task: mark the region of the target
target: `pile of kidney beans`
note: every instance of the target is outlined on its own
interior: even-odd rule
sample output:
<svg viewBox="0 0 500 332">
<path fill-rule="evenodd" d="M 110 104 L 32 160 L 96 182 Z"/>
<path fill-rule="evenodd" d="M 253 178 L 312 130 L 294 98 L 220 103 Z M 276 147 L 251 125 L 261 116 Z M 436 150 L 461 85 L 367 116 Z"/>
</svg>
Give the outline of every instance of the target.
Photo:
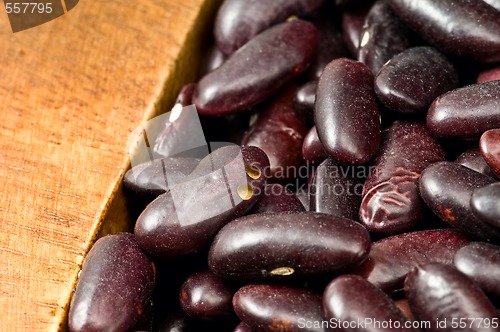
<svg viewBox="0 0 500 332">
<path fill-rule="evenodd" d="M 499 331 L 500 271 L 500 0 L 225 0 L 218 12 L 214 27 L 214 44 L 207 54 L 199 82 L 184 86 L 169 118 L 151 150 L 156 159 L 134 167 L 123 179 L 132 209 L 138 210 L 134 232 L 109 235 L 98 240 L 85 258 L 70 307 L 68 328 L 72 331 L 354 331 Z M 180 138 L 192 129 L 183 106 L 195 105 L 208 142 L 231 142 L 202 157 L 175 148 Z"/>
</svg>

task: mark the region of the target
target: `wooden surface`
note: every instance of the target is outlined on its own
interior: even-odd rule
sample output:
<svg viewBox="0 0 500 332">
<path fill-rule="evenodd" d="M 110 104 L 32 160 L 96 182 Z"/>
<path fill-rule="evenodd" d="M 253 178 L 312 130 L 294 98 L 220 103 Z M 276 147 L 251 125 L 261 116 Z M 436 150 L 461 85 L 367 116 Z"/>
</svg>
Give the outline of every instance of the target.
<svg viewBox="0 0 500 332">
<path fill-rule="evenodd" d="M 212 15 L 216 0 L 150 0 L 132 1 L 110 0 L 82 0 L 74 9 L 62 17 L 39 27 L 13 34 L 3 11 L 0 15 L 0 294 L 0 331 L 56 331 L 64 328 L 69 301 L 83 258 L 98 234 L 123 229 L 129 223 L 119 182 L 129 162 L 126 151 L 127 139 L 131 131 L 156 113 L 167 110 L 181 85 L 193 79 L 201 48 L 197 36 L 207 31 L 206 19 Z"/>
</svg>

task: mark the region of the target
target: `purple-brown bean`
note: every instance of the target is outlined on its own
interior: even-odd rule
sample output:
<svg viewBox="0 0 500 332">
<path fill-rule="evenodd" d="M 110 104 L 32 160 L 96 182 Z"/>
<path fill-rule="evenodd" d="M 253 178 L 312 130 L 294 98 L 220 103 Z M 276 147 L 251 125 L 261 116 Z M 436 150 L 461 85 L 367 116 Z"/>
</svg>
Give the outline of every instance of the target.
<svg viewBox="0 0 500 332">
<path fill-rule="evenodd" d="M 254 205 L 262 191 L 266 178 L 265 171 L 269 166 L 268 158 L 263 151 L 255 147 L 226 146 L 217 150 L 202 160 L 198 166 L 184 182 L 170 188 L 170 191 L 160 196 L 147 206 L 137 220 L 134 233 L 142 249 L 155 256 L 177 256 L 196 251 L 209 244 L 220 228 L 233 219 L 247 212 Z"/>
<path fill-rule="evenodd" d="M 403 113 L 421 113 L 427 110 L 435 98 L 457 87 L 458 83 L 458 75 L 453 65 L 439 52 L 431 47 L 415 47 L 406 50 L 396 55 L 386 64 L 382 68 L 376 77 L 375 82 L 375 91 L 380 101 L 389 108 L 395 111 Z"/>
<path fill-rule="evenodd" d="M 218 233 L 211 246 L 208 259 L 210 269 L 219 276 L 242 279 L 257 278 L 288 278 L 298 275 L 318 275 L 324 273 L 338 273 L 347 271 L 356 267 L 364 261 L 370 249 L 371 242 L 368 232 L 360 224 L 348 219 L 319 213 L 301 212 L 297 213 L 269 213 L 249 215 L 235 220 L 229 223 Z"/>
<path fill-rule="evenodd" d="M 295 19 L 267 29 L 246 44 L 231 56 L 228 60 L 217 69 L 209 73 L 200 80 L 194 93 L 193 100 L 199 113 L 208 116 L 221 116 L 244 110 L 265 100 L 274 94 L 285 84 L 302 73 L 314 59 L 317 49 L 317 30 L 313 24 L 299 19 Z"/>
<path fill-rule="evenodd" d="M 364 184 L 363 195 L 359 215 L 361 221 L 369 231 L 387 234 L 402 233 L 410 230 L 422 219 L 424 205 L 419 192 L 419 180 L 420 174 L 428 165 L 445 160 L 444 151 L 437 141 L 430 135 L 424 125 L 416 122 L 396 122 L 383 132 L 382 143 L 379 154 L 373 164 L 370 174 Z"/>
<path fill-rule="evenodd" d="M 356 269 L 355 273 L 367 279 L 367 280 L 387 293 L 390 293 L 402 289 L 406 275 L 413 267 L 431 262 L 437 262 L 447 264 L 452 264 L 454 255 L 456 251 L 469 243 L 470 239 L 460 232 L 450 229 L 437 229 L 431 230 L 419 231 L 396 235 L 374 242 L 368 258 L 360 267 Z"/>
<path fill-rule="evenodd" d="M 490 244 L 482 242 L 473 242 L 457 251 L 454 257 L 454 264 L 457 269 L 473 280 L 488 294 L 500 297 L 500 247 Z"/>
<path fill-rule="evenodd" d="M 408 25 L 429 42 L 448 53 L 454 54 L 483 62 L 491 63 L 500 61 L 500 15 L 500 11 L 495 10 L 484 1 L 462 0 L 447 1 L 424 0 L 388 0 L 394 10 Z"/>
<path fill-rule="evenodd" d="M 396 55 L 406 49 L 410 46 L 410 41 L 408 28 L 400 20 L 389 5 L 386 0 L 378 0 L 370 9 L 365 19 L 363 27 L 360 33 L 360 43 L 358 46 L 357 59 L 368 66 L 375 77 L 378 74 L 383 65 Z"/>
<path fill-rule="evenodd" d="M 418 320 L 431 322 L 428 331 L 465 331 L 470 332 L 477 331 L 488 332 L 498 331 L 498 325 L 494 328 L 493 322 L 498 320 L 498 315 L 495 308 L 478 286 L 473 283 L 467 276 L 457 270 L 453 266 L 436 263 L 418 266 L 410 272 L 405 281 L 405 292 L 413 313 Z M 438 325 L 438 321 L 443 322 L 442 325 Z"/>
<path fill-rule="evenodd" d="M 477 238 L 488 241 L 500 241 L 500 228 L 493 227 L 488 223 L 483 221 L 475 216 L 471 208 L 470 201 L 474 190 L 495 182 L 495 180 L 489 177 L 463 166 L 450 162 L 439 162 L 430 166 L 423 171 L 420 178 L 419 186 L 421 195 L 424 201 L 433 212 L 444 221 L 456 228 Z"/>
<path fill-rule="evenodd" d="M 360 165 L 366 163 L 377 153 L 380 142 L 380 117 L 378 103 L 373 88 L 373 76 L 367 66 L 357 61 L 343 58 L 334 60 L 325 68 L 318 84 L 315 109 L 315 122 L 320 140 L 329 156 L 334 160 L 341 163 L 353 165 Z"/>
<path fill-rule="evenodd" d="M 337 322 L 366 322 L 369 320 L 381 322 L 392 322 L 392 324 L 402 326 L 397 331 L 419 331 L 418 329 L 406 328 L 405 325 L 409 322 L 393 301 L 381 290 L 360 276 L 354 275 L 344 275 L 336 278 L 326 287 L 323 296 L 323 306 L 326 319 L 333 319 Z M 339 331 L 360 332 L 378 332 L 387 331 L 387 329 L 375 324 L 360 324 L 357 326 L 351 326 L 348 328 L 340 328 Z"/>
<path fill-rule="evenodd" d="M 121 233 L 106 236 L 97 240 L 85 259 L 77 282 L 76 289 L 71 301 L 69 315 L 69 331 L 76 332 L 105 331 L 126 331 L 134 326 L 140 317 L 152 293 L 155 280 L 155 275 L 153 263 L 140 249 L 132 234 L 126 233 Z"/>
<path fill-rule="evenodd" d="M 256 330 L 264 332 L 277 332 L 281 331 L 294 332 L 324 332 L 329 331 L 325 328 L 317 327 L 308 327 L 305 323 L 321 322 L 323 319 L 323 313 L 321 301 L 321 296 L 306 290 L 295 288 L 276 285 L 252 284 L 240 288 L 236 293 L 233 299 L 233 306 L 236 313 L 241 320 L 249 325 Z"/>
<path fill-rule="evenodd" d="M 446 138 L 478 138 L 486 131 L 490 129 L 500 128 L 500 80 L 498 81 L 492 81 L 478 84 L 474 84 L 451 91 L 437 98 L 430 107 L 427 116 L 427 126 L 434 136 Z"/>
<path fill-rule="evenodd" d="M 218 11 L 214 25 L 214 33 L 217 44 L 222 51 L 229 55 L 233 53 L 261 32 L 275 24 L 282 22 L 290 16 L 300 16 L 310 12 L 317 8 L 322 4 L 324 0 L 275 0 L 271 1 L 265 0 L 225 0 L 223 4 Z"/>
</svg>

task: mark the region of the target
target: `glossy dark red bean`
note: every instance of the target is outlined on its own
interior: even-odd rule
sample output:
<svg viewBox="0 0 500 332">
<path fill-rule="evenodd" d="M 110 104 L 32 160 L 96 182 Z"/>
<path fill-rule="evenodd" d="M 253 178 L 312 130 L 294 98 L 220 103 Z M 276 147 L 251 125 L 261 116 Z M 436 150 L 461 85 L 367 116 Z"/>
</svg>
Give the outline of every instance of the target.
<svg viewBox="0 0 500 332">
<path fill-rule="evenodd" d="M 357 59 L 368 66 L 374 75 L 377 75 L 382 66 L 394 56 L 408 48 L 410 44 L 409 32 L 405 24 L 402 23 L 385 0 L 378 0 L 371 8 L 366 18 L 360 34 L 360 43 L 358 48 Z"/>
<path fill-rule="evenodd" d="M 319 139 L 317 130 L 315 125 L 313 128 L 312 127 L 306 136 L 305 136 L 302 148 L 302 155 L 304 160 L 315 163 L 320 163 L 325 160 L 328 156 L 324 149 L 322 144 Z"/>
<path fill-rule="evenodd" d="M 288 277 L 298 275 L 304 275 L 341 272 L 354 268 L 363 262 L 369 252 L 371 242 L 368 232 L 359 224 L 347 219 L 324 214 L 303 212 L 304 213 L 270 213 L 249 215 L 235 220 L 226 225 L 218 234 L 214 240 L 210 249 L 208 260 L 210 269 L 220 276 L 235 278 Z"/>
<path fill-rule="evenodd" d="M 126 173 L 123 180 L 124 185 L 134 196 L 149 202 L 167 191 L 169 187 L 183 181 L 196 167 L 201 160 L 193 158 L 164 158 L 162 159 L 157 159 L 135 166 Z"/>
<path fill-rule="evenodd" d="M 431 322 L 431 327 L 425 330 L 429 331 L 480 331 L 484 332 L 493 331 L 498 331 L 498 315 L 495 308 L 478 286 L 473 283 L 469 278 L 452 266 L 435 263 L 417 267 L 409 273 L 405 281 L 405 293 L 408 299 L 413 313 L 418 320 Z"/>
<path fill-rule="evenodd" d="M 286 83 L 302 73 L 314 59 L 317 47 L 317 31 L 313 24 L 299 19 L 295 19 L 275 26 L 261 33 L 236 52 L 221 66 L 201 79 L 194 93 L 193 101 L 201 115 L 214 116 L 225 115 L 244 110 L 265 100 L 276 92 Z"/>
<path fill-rule="evenodd" d="M 481 153 L 484 159 L 491 169 L 496 175 L 500 177 L 500 129 L 494 129 L 486 131 L 481 137 L 480 140 L 480 147 Z"/>
<path fill-rule="evenodd" d="M 227 60 L 227 57 L 215 44 L 210 47 L 205 55 L 201 65 L 200 72 L 201 77 L 218 68 Z"/>
<path fill-rule="evenodd" d="M 208 270 L 195 273 L 188 277 L 181 286 L 179 298 L 182 309 L 192 317 L 205 320 L 214 320 L 228 316 L 233 313 L 232 302 L 232 298 L 235 292 L 225 281 Z"/>
<path fill-rule="evenodd" d="M 261 32 L 275 24 L 282 22 L 290 16 L 300 16 L 310 12 L 319 7 L 323 2 L 323 0 L 276 0 L 272 1 L 262 0 L 225 0 L 217 14 L 214 29 L 214 34 L 218 47 L 226 54 L 231 54 L 241 47 Z"/>
<path fill-rule="evenodd" d="M 392 7 L 399 16 L 413 29 L 429 42 L 449 53 L 474 59 L 481 62 L 496 62 L 500 61 L 500 15 L 500 11 L 494 10 L 484 1 L 463 0 L 445 1 L 423 0 L 416 1 L 412 0 L 388 0 Z"/>
<path fill-rule="evenodd" d="M 336 329 L 343 331 L 375 332 L 376 331 L 388 331 L 387 327 L 378 326 L 374 324 L 374 321 L 383 322 L 391 322 L 392 326 L 398 331 L 418 331 L 418 329 L 405 328 L 405 324 L 409 322 L 396 305 L 384 292 L 361 277 L 356 275 L 343 275 L 333 280 L 326 288 L 323 295 L 323 305 L 326 318 L 340 326 L 341 322 L 356 322 L 360 321 L 366 323 L 355 327 Z"/>
<path fill-rule="evenodd" d="M 326 159 L 315 169 L 314 178 L 310 188 L 310 211 L 328 214 L 353 220 L 357 220 L 359 208 L 361 202 L 362 184 L 357 182 L 354 178 L 350 176 L 349 167 L 342 166 L 330 159 Z"/>
<path fill-rule="evenodd" d="M 241 323 L 237 325 L 233 332 L 253 332 L 256 330 L 254 330 L 247 324 L 243 322 L 241 322 Z"/>
<path fill-rule="evenodd" d="M 315 121 L 319 137 L 328 155 L 334 160 L 341 163 L 355 165 L 363 164 L 370 160 L 377 152 L 380 144 L 380 116 L 376 97 L 373 88 L 373 77 L 369 69 L 362 63 L 348 59 L 338 59 L 331 62 L 325 69 L 319 81 L 316 98 L 315 113 Z"/>
<path fill-rule="evenodd" d="M 288 332 L 298 332 L 305 331 L 324 332 L 329 331 L 325 328 L 310 326 L 308 324 L 319 323 L 323 320 L 323 312 L 321 302 L 321 296 L 306 290 L 295 288 L 275 285 L 253 284 L 240 288 L 236 293 L 233 299 L 233 306 L 236 313 L 240 319 L 258 331 L 267 332 L 287 331 Z"/>
<path fill-rule="evenodd" d="M 85 258 L 82 268 L 70 306 L 69 317 L 69 331 L 127 331 L 138 321 L 152 293 L 155 280 L 154 268 L 150 259 L 142 252 L 134 238 L 133 234 L 125 233 L 114 234 L 98 239 Z"/>
<path fill-rule="evenodd" d="M 314 122 L 314 107 L 316 96 L 317 80 L 313 80 L 303 85 L 298 89 L 294 99 L 294 104 L 297 109 L 301 112 L 308 123 L 313 124 Z"/>
<path fill-rule="evenodd" d="M 135 226 L 135 235 L 142 249 L 155 256 L 176 256 L 196 251 L 206 246 L 222 226 L 231 220 L 245 213 L 254 205 L 262 191 L 266 179 L 265 170 L 270 166 L 267 157 L 263 151 L 255 147 L 249 147 L 227 146 L 214 151 L 211 155 L 204 158 L 187 180 L 171 188 L 169 192 L 161 195 L 148 206 L 139 217 Z"/>
<path fill-rule="evenodd" d="M 301 150 L 304 138 L 308 132 L 308 128 L 300 114 L 295 108 L 293 102 L 293 97 L 296 91 L 294 86 L 276 97 L 257 115 L 257 119 L 243 139 L 243 145 L 248 146 L 256 146 L 263 150 L 269 158 L 270 162 L 270 177 L 279 181 L 286 181 L 297 177 L 296 172 L 304 162 L 302 157 Z"/>
<path fill-rule="evenodd" d="M 472 210 L 475 216 L 485 222 L 496 230 L 500 230 L 500 182 L 496 182 L 474 190 L 470 202 Z"/>
<path fill-rule="evenodd" d="M 367 15 L 374 1 L 370 0 L 371 1 L 363 1 L 363 4 L 356 6 L 352 6 L 343 10 L 342 15 L 342 26 L 343 38 L 346 46 L 354 58 L 357 58 L 358 50 L 360 43 L 360 38 L 362 29 Z"/>
<path fill-rule="evenodd" d="M 500 247 L 491 244 L 480 242 L 474 242 L 457 251 L 454 258 L 454 266 L 460 271 L 476 282 L 486 293 L 500 297 Z"/>
<path fill-rule="evenodd" d="M 436 136 L 441 137 L 475 138 L 480 136 L 486 131 L 490 129 L 500 128 L 500 80 L 498 81 L 492 81 L 479 84 L 475 84 L 451 91 L 437 98 L 430 107 L 427 116 L 427 125 L 430 131 Z"/>
<path fill-rule="evenodd" d="M 474 171 L 466 167 L 450 162 L 442 162 L 431 165 L 422 172 L 419 185 L 422 198 L 425 202 L 437 216 L 454 227 L 475 237 L 483 240 L 492 241 L 498 241 L 500 238 L 500 230 L 482 221 L 473 214 L 470 204 L 471 197 L 475 189 L 483 187 L 496 181 L 494 179 Z"/>
<path fill-rule="evenodd" d="M 416 122 L 396 122 L 383 132 L 380 152 L 374 162 L 369 175 L 365 182 L 363 192 L 363 198 L 359 212 L 359 217 L 364 226 L 371 232 L 390 234 L 406 232 L 412 229 L 417 223 L 421 221 L 424 205 L 419 192 L 419 180 L 420 174 L 427 166 L 445 159 L 444 152 L 439 144 L 428 132 L 424 125 Z"/>
<path fill-rule="evenodd" d="M 388 293 L 402 289 L 404 280 L 407 274 L 413 267 L 431 262 L 437 262 L 447 264 L 452 264 L 455 252 L 470 242 L 469 238 L 462 234 L 454 230 L 448 229 L 436 229 L 406 233 L 393 236 L 374 242 L 367 260 L 356 270 L 356 274 L 360 275 L 376 286 Z"/>
<path fill-rule="evenodd" d="M 482 83 L 490 81 L 499 80 L 500 80 L 500 66 L 495 66 L 497 67 L 490 68 L 481 72 L 478 77 L 477 79 L 477 83 Z"/>
<path fill-rule="evenodd" d="M 304 212 L 305 209 L 301 202 L 291 190 L 280 184 L 266 184 L 259 199 L 252 209 L 252 213 L 263 213 L 286 212 Z"/>
<path fill-rule="evenodd" d="M 375 91 L 381 102 L 389 108 L 395 111 L 403 113 L 421 113 L 427 110 L 435 98 L 457 87 L 458 83 L 458 75 L 453 65 L 439 52 L 431 47 L 416 47 L 405 50 L 401 53 L 394 56 L 387 64 L 383 66 L 375 80 Z"/>
<path fill-rule="evenodd" d="M 471 169 L 475 171 L 491 177 L 495 177 L 495 175 L 482 156 L 481 151 L 477 148 L 473 148 L 466 151 L 459 156 L 455 161 L 455 163 L 462 165 Z"/>
</svg>

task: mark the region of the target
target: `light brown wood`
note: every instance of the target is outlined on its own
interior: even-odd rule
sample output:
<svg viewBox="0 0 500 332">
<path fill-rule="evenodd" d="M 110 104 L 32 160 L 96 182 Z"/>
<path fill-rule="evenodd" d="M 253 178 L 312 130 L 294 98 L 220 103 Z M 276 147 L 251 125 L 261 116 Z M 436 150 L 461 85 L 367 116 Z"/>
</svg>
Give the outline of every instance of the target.
<svg viewBox="0 0 500 332">
<path fill-rule="evenodd" d="M 167 109 L 183 83 L 194 80 L 202 43 L 197 41 L 207 30 L 207 22 L 219 0 L 82 1 L 75 8 L 62 17 L 41 26 L 15 34 L 11 32 L 6 15 L 0 14 L 0 306 L 0 331 L 54 331 L 64 328 L 69 301 L 83 258 L 98 235 L 124 229 L 130 221 L 127 216 L 120 181 L 129 163 L 126 146 L 131 131 L 152 116 Z"/>
</svg>

